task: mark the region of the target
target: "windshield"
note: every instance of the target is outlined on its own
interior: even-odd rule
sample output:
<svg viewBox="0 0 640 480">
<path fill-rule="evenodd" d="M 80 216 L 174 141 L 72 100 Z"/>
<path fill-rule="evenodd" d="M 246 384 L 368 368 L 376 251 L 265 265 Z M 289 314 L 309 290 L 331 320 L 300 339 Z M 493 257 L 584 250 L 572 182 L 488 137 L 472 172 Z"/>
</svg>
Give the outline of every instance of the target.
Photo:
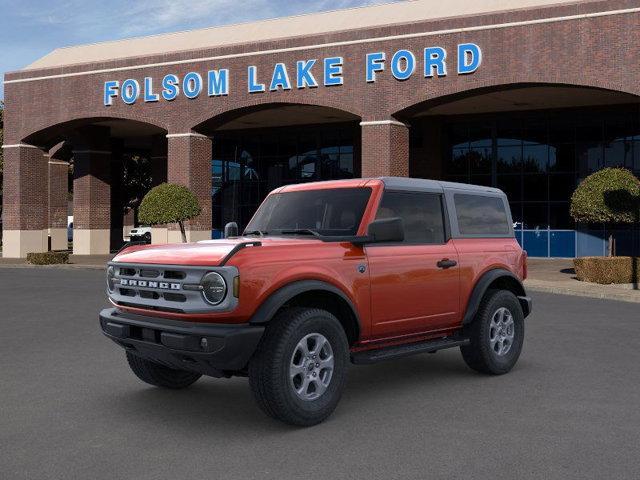
<svg viewBox="0 0 640 480">
<path fill-rule="evenodd" d="M 318 234 L 324 236 L 355 236 L 359 226 L 371 193 L 371 188 L 337 188 L 288 192 L 270 195 L 262 204 L 245 230 L 245 235 L 250 234 L 264 235 L 271 234 Z"/>
</svg>

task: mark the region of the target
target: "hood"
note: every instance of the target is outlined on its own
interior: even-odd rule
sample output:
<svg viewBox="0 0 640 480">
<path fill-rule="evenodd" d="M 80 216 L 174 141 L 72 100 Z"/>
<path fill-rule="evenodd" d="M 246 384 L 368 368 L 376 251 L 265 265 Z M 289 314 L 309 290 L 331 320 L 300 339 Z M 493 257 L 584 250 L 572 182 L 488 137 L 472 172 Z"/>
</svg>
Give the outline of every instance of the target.
<svg viewBox="0 0 640 480">
<path fill-rule="evenodd" d="M 287 245 L 322 243 L 315 238 L 283 237 L 268 237 L 260 238 L 252 236 L 220 240 L 210 240 L 194 243 L 134 246 L 125 249 L 114 257 L 113 262 L 142 264 L 177 265 L 206 266 L 217 266 L 231 252 L 236 245 L 245 242 L 261 242 L 263 247 Z"/>
</svg>

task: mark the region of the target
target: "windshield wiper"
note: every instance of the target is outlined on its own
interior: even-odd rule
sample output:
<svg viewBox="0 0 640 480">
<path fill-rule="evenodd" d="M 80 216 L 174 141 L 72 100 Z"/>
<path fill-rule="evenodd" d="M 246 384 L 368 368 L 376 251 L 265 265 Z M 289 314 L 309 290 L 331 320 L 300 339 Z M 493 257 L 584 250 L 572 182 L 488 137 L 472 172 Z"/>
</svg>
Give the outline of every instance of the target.
<svg viewBox="0 0 640 480">
<path fill-rule="evenodd" d="M 251 236 L 256 235 L 262 237 L 268 234 L 268 231 L 254 230 L 253 231 L 243 232 L 243 236 Z"/>
<path fill-rule="evenodd" d="M 293 234 L 312 235 L 317 237 L 321 237 L 322 235 L 316 231 L 309 229 L 287 229 L 285 230 L 280 230 L 279 233 L 282 234 Z"/>
</svg>

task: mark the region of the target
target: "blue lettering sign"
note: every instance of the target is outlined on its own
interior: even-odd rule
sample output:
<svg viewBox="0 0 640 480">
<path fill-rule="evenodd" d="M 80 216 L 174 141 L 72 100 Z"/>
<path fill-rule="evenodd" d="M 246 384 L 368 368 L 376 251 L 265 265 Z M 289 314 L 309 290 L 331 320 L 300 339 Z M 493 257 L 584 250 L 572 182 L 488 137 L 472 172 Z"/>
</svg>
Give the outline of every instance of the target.
<svg viewBox="0 0 640 480">
<path fill-rule="evenodd" d="M 306 87 L 313 88 L 318 87 L 318 84 L 314 76 L 311 71 L 317 60 L 312 58 L 311 60 L 299 61 L 296 64 L 296 83 L 298 90 Z"/>
<path fill-rule="evenodd" d="M 265 85 L 261 83 L 257 83 L 257 66 L 248 66 L 248 93 L 257 93 L 265 91 Z"/>
<path fill-rule="evenodd" d="M 208 96 L 224 96 L 229 94 L 229 69 L 223 69 L 221 70 L 210 70 L 208 73 Z"/>
<path fill-rule="evenodd" d="M 441 47 L 430 47 L 424 49 L 424 77 L 433 77 L 433 71 L 435 70 L 438 77 L 447 75 L 446 64 L 446 50 Z"/>
<path fill-rule="evenodd" d="M 274 69 L 270 86 L 270 91 L 275 91 L 281 88 L 284 90 L 290 90 L 291 86 L 286 67 L 285 63 L 277 63 L 274 68 Z"/>
<path fill-rule="evenodd" d="M 366 55 L 366 81 L 370 83 L 376 81 L 376 72 L 380 72 L 384 71 L 385 67 L 386 54 L 383 52 L 378 52 L 374 53 L 370 53 Z"/>
<path fill-rule="evenodd" d="M 108 81 L 104 83 L 104 106 L 111 106 L 113 103 L 113 98 L 117 97 L 118 93 L 119 81 Z"/>
<path fill-rule="evenodd" d="M 212 69 L 205 72 L 191 71 L 180 77 L 175 74 L 167 74 L 162 79 L 149 76 L 138 79 L 114 80 L 105 81 L 103 85 L 103 104 L 110 107 L 118 97 L 126 104 L 133 105 L 140 99 L 147 103 L 157 102 L 161 100 L 174 101 L 182 92 L 187 99 L 195 99 L 201 96 L 205 90 L 208 97 L 229 96 L 231 77 L 230 69 Z M 393 78 L 399 81 L 406 81 L 413 76 L 417 68 L 421 68 L 425 78 L 447 77 L 447 51 L 441 46 L 425 47 L 417 58 L 411 50 L 401 48 L 394 53 L 381 51 L 366 53 L 364 67 L 366 83 L 375 83 L 379 76 L 384 76 L 387 69 L 387 54 L 390 58 L 388 70 Z M 339 86 L 344 84 L 344 59 L 341 55 L 331 57 L 299 60 L 295 61 L 295 85 L 297 89 L 318 88 L 320 83 L 313 73 L 317 63 L 323 65 L 315 70 L 318 75 L 323 74 L 322 86 Z M 247 67 L 247 92 L 252 93 L 262 93 L 267 91 L 267 80 L 269 92 L 291 91 L 293 80 L 289 75 L 286 63 L 278 62 L 273 65 L 272 77 L 261 83 L 257 66 L 251 65 Z M 457 45 L 457 71 L 459 75 L 472 74 L 480 68 L 483 59 L 480 47 L 474 43 L 462 43 Z M 320 74 L 317 69 L 323 69 Z"/>
<path fill-rule="evenodd" d="M 343 83 L 342 70 L 343 72 L 343 57 L 330 57 L 324 59 L 324 85 L 327 86 L 342 85 Z"/>
<path fill-rule="evenodd" d="M 153 92 L 153 79 L 150 77 L 145 77 L 144 82 L 144 102 L 155 102 L 159 101 L 159 94 Z"/>
<path fill-rule="evenodd" d="M 201 75 L 195 72 L 188 72 L 183 79 L 182 86 L 184 94 L 187 98 L 192 99 L 197 98 L 200 94 L 202 90 L 202 79 Z"/>
<path fill-rule="evenodd" d="M 393 76 L 398 80 L 406 80 L 411 77 L 415 70 L 416 62 L 414 54 L 408 50 L 398 50 L 393 56 L 391 60 L 391 71 Z"/>
<path fill-rule="evenodd" d="M 458 44 L 458 74 L 467 74 L 475 72 L 478 69 L 482 62 L 482 53 L 480 47 L 473 43 Z"/>
<path fill-rule="evenodd" d="M 177 76 L 173 74 L 169 74 L 163 78 L 162 85 L 163 89 L 161 94 L 163 98 L 168 101 L 172 101 L 177 97 L 179 93 L 179 89 L 178 85 L 179 81 Z"/>
<path fill-rule="evenodd" d="M 124 103 L 129 104 L 134 104 L 138 98 L 140 93 L 140 86 L 137 80 L 133 79 L 127 79 L 122 83 L 121 94 L 122 99 Z"/>
</svg>

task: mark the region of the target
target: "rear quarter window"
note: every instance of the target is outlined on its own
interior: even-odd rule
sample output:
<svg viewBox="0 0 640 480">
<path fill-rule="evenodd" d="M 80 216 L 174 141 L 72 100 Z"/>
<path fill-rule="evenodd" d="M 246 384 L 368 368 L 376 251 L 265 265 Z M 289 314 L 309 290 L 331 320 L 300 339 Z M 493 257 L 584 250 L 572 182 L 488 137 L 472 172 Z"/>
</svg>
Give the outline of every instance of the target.
<svg viewBox="0 0 640 480">
<path fill-rule="evenodd" d="M 486 196 L 469 194 L 454 194 L 454 202 L 459 232 L 462 236 L 511 236 L 511 231 L 507 213 L 505 203 L 501 197 Z"/>
</svg>

